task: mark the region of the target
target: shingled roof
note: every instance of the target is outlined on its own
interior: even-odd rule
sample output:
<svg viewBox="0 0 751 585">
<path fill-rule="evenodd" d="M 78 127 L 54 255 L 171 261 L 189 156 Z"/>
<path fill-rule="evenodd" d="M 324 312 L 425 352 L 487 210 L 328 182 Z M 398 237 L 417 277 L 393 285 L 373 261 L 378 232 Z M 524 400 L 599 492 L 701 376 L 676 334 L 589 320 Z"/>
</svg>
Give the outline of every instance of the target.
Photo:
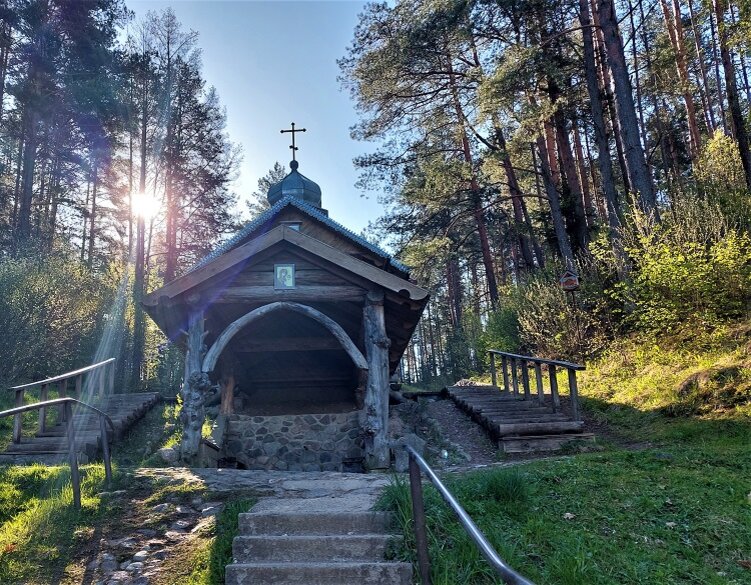
<svg viewBox="0 0 751 585">
<path fill-rule="evenodd" d="M 389 264 L 398 270 L 408 274 L 409 268 L 386 252 L 327 216 L 325 213 L 301 200 L 291 196 L 285 196 L 276 203 L 253 220 L 249 222 L 231 238 L 219 246 L 189 269 L 186 274 L 194 271 L 243 243 L 251 235 L 265 227 L 264 231 L 270 229 L 272 219 L 287 206 L 290 205 L 350 240 L 357 245 L 387 260 Z"/>
</svg>

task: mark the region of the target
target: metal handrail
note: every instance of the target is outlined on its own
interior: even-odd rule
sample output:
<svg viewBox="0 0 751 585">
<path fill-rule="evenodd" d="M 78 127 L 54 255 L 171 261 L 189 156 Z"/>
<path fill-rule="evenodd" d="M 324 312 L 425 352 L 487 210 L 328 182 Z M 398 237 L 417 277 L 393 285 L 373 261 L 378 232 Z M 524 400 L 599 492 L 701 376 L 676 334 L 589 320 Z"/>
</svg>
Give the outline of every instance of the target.
<svg viewBox="0 0 751 585">
<path fill-rule="evenodd" d="M 75 429 L 72 406 L 77 404 L 95 412 L 99 417 L 102 440 L 102 448 L 106 482 L 111 483 L 112 477 L 111 458 L 106 424 L 109 424 L 113 434 L 115 433 L 114 423 L 106 413 L 95 407 L 79 400 L 69 397 L 65 397 L 17 407 L 0 412 L 0 418 L 11 416 L 18 417 L 25 412 L 55 406 L 62 406 L 66 425 L 66 434 L 68 445 L 69 462 L 71 469 L 71 481 L 73 489 L 73 500 L 75 508 L 80 509 L 81 505 L 81 499 L 80 476 L 75 441 Z"/>
<path fill-rule="evenodd" d="M 106 365 L 115 361 L 117 358 L 109 358 L 109 359 L 72 371 L 49 378 L 42 380 L 12 387 L 8 390 L 19 390 L 35 386 L 48 385 L 54 383 L 80 375 Z"/>
<path fill-rule="evenodd" d="M 507 585 L 534 585 L 534 583 L 518 573 L 507 564 L 503 560 L 474 522 L 424 459 L 410 445 L 403 445 L 409 455 L 409 466 L 410 486 L 412 501 L 414 529 L 417 547 L 418 563 L 422 585 L 431 585 L 430 571 L 421 476 L 420 471 L 422 470 L 441 495 L 443 499 L 457 516 L 461 524 L 469 536 L 478 548 L 483 556 Z"/>
</svg>

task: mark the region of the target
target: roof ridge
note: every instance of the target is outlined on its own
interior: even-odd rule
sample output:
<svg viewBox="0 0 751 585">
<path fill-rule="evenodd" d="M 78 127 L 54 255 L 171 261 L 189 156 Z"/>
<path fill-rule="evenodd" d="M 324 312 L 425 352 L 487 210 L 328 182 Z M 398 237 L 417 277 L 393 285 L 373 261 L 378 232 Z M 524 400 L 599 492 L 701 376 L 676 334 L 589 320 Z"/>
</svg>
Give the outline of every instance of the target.
<svg viewBox="0 0 751 585">
<path fill-rule="evenodd" d="M 246 237 L 270 220 L 286 206 L 290 204 L 332 228 L 336 231 L 354 241 L 363 247 L 386 259 L 396 268 L 404 272 L 409 272 L 408 267 L 380 248 L 329 217 L 313 206 L 290 195 L 286 195 L 254 219 L 245 224 L 236 234 L 218 246 L 206 256 L 194 264 L 185 274 L 192 272 L 233 248 Z"/>
</svg>

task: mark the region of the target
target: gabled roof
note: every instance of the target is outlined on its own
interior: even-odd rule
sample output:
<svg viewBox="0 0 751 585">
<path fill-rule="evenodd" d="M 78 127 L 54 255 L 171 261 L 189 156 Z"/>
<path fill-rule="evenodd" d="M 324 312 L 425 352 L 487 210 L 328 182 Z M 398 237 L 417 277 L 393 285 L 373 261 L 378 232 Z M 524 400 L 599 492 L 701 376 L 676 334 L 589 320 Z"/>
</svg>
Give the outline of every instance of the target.
<svg viewBox="0 0 751 585">
<path fill-rule="evenodd" d="M 201 283 L 227 271 L 259 253 L 283 241 L 329 261 L 353 274 L 377 284 L 390 291 L 415 301 L 425 303 L 428 297 L 427 291 L 411 283 L 406 279 L 365 262 L 304 234 L 283 225 L 279 225 L 235 248 L 230 249 L 218 256 L 208 260 L 200 266 L 145 296 L 143 303 L 145 307 L 156 306 L 161 298 L 172 298 L 185 293 Z"/>
<path fill-rule="evenodd" d="M 409 268 L 381 249 L 330 218 L 318 209 L 298 199 L 288 195 L 284 197 L 271 207 L 262 213 L 256 218 L 248 223 L 231 238 L 222 244 L 188 270 L 187 274 L 199 269 L 218 257 L 239 245 L 242 241 L 272 221 L 274 217 L 288 205 L 292 206 L 363 248 L 388 261 L 390 265 L 405 273 L 409 273 Z M 265 227 L 270 230 L 270 225 Z"/>
</svg>

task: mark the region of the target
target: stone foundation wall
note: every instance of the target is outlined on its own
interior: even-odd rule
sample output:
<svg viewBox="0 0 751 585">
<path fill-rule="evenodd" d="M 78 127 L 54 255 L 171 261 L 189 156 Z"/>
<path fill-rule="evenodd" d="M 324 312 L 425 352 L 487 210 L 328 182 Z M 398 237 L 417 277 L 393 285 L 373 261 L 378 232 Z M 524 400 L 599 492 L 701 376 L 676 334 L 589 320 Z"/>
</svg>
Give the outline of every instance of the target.
<svg viewBox="0 0 751 585">
<path fill-rule="evenodd" d="M 225 457 L 235 458 L 239 464 L 249 469 L 304 471 L 341 471 L 344 460 L 364 457 L 358 411 L 344 413 L 267 416 L 233 415 L 229 418 L 224 444 Z"/>
</svg>

